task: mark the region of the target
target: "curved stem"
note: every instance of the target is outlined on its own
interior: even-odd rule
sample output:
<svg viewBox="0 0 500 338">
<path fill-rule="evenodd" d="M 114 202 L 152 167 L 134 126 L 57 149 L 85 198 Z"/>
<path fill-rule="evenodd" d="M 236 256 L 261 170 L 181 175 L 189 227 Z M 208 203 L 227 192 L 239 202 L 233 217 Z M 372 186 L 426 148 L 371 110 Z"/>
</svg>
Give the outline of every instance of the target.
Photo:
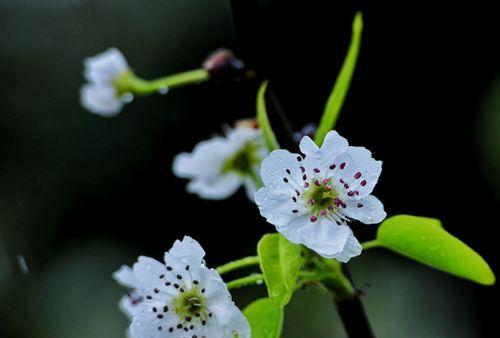
<svg viewBox="0 0 500 338">
<path fill-rule="evenodd" d="M 260 263 L 259 257 L 257 256 L 249 256 L 251 257 L 246 257 L 235 261 L 229 262 L 216 268 L 216 270 L 220 275 L 239 269 L 250 266 L 257 265 Z"/>
<path fill-rule="evenodd" d="M 262 274 L 254 274 L 249 276 L 237 279 L 226 283 L 228 289 L 230 290 L 239 288 L 250 285 L 258 285 L 263 283 L 264 281 L 264 275 Z"/>
<path fill-rule="evenodd" d="M 366 250 L 379 247 L 381 246 L 379 242 L 376 239 L 374 240 L 364 242 L 361 244 L 364 251 L 365 250 Z"/>
<path fill-rule="evenodd" d="M 146 95 L 163 91 L 167 91 L 173 88 L 179 87 L 184 85 L 195 84 L 205 81 L 209 79 L 209 73 L 203 69 L 196 69 L 175 74 L 152 80 L 145 80 L 134 76 L 130 84 L 130 91 L 135 94 L 140 95 Z"/>
</svg>

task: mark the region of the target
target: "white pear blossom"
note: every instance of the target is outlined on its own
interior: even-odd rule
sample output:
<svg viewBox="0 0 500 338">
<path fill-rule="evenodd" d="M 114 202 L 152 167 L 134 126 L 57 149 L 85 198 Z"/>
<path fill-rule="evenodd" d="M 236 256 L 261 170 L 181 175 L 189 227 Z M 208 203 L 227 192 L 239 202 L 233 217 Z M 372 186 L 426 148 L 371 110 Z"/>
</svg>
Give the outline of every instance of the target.
<svg viewBox="0 0 500 338">
<path fill-rule="evenodd" d="M 173 171 L 176 176 L 191 179 L 186 189 L 204 199 L 218 200 L 226 198 L 235 193 L 242 185 L 246 188 L 247 196 L 253 201 L 253 195 L 257 189 L 258 173 L 262 159 L 268 155 L 260 130 L 245 123 L 228 130 L 225 137 L 217 136 L 197 144 L 191 153 L 184 152 L 176 156 L 173 163 Z"/>
<path fill-rule="evenodd" d="M 347 140 L 339 135 L 336 131 L 331 131 L 326 136 L 320 149 L 307 135 L 303 137 L 300 143 L 301 154 L 293 154 L 286 150 L 275 150 L 262 163 L 260 174 L 264 185 L 255 195 L 255 200 L 262 215 L 272 224 L 276 226 L 277 230 L 293 243 L 300 243 L 327 258 L 335 258 L 340 261 L 345 262 L 361 253 L 361 246 L 347 225 L 349 220 L 357 220 L 366 224 L 380 223 L 386 216 L 382 203 L 371 194 L 382 170 L 382 162 L 373 159 L 370 151 L 363 147 L 349 147 Z"/>
<path fill-rule="evenodd" d="M 221 278 L 215 270 L 207 268 L 203 260 L 205 252 L 198 242 L 186 235 L 182 241 L 176 241 L 171 249 L 163 255 L 165 263 L 161 263 L 151 258 L 141 256 L 132 268 L 124 266 L 113 275 L 117 281 L 131 290 L 130 294 L 124 297 L 120 303 L 120 307 L 132 321 L 128 334 L 132 338 L 251 338 L 249 324 L 239 309 L 235 305 L 227 288 Z"/>
<path fill-rule="evenodd" d="M 82 106 L 91 112 L 104 117 L 111 117 L 117 115 L 121 110 L 125 102 L 129 100 L 130 94 L 123 93 L 119 90 L 118 81 L 123 77 L 130 73 L 130 69 L 124 56 L 117 48 L 110 48 L 104 52 L 93 57 L 86 58 L 84 61 L 84 76 L 88 83 L 83 85 L 81 89 L 80 96 Z"/>
</svg>

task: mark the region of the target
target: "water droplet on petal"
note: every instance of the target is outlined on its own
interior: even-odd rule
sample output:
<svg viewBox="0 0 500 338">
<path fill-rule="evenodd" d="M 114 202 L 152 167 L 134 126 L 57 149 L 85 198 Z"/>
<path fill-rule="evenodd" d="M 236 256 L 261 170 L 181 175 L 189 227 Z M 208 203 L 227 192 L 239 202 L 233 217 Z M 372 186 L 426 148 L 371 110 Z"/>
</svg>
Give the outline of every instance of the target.
<svg viewBox="0 0 500 338">
<path fill-rule="evenodd" d="M 164 95 L 168 93 L 169 92 L 169 88 L 166 86 L 164 87 L 162 87 L 158 89 L 158 93 L 162 95 Z"/>
</svg>

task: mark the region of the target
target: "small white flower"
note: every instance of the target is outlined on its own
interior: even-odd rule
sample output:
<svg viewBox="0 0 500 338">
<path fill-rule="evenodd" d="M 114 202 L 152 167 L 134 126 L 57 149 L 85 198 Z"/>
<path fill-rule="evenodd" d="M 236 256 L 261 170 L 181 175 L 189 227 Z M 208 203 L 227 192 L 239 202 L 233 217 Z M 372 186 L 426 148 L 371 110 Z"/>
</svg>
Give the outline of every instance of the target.
<svg viewBox="0 0 500 338">
<path fill-rule="evenodd" d="M 81 105 L 91 112 L 106 117 L 116 116 L 121 110 L 124 104 L 128 99 L 129 95 L 121 92 L 118 88 L 118 81 L 129 73 L 130 69 L 125 58 L 121 52 L 115 48 L 111 48 L 106 51 L 93 57 L 84 59 L 84 76 L 89 83 L 82 86 L 80 95 L 81 97 Z"/>
<path fill-rule="evenodd" d="M 186 235 L 182 241 L 176 241 L 170 251 L 166 252 L 164 258 L 165 264 L 148 257 L 141 256 L 131 269 L 127 267 L 123 267 L 114 274 L 115 280 L 132 290 L 132 293 L 121 301 L 120 306 L 132 320 L 129 332 L 130 337 L 135 338 L 241 338 L 250 338 L 250 328 L 246 319 L 233 302 L 230 294 L 221 278 L 215 270 L 207 268 L 203 260 L 205 253 L 199 243 Z"/>
<path fill-rule="evenodd" d="M 381 222 L 386 216 L 382 203 L 375 197 L 370 195 L 378 180 L 382 167 L 382 162 L 373 159 L 370 151 L 365 148 L 349 146 L 347 140 L 339 135 L 336 131 L 331 131 L 326 136 L 321 149 L 307 136 L 303 137 L 300 143 L 300 150 L 305 155 L 293 154 L 285 150 L 275 150 L 262 162 L 261 177 L 265 186 L 255 194 L 255 200 L 262 215 L 293 243 L 301 243 L 323 256 L 345 262 L 361 253 L 361 246 L 346 223 L 350 220 L 356 220 L 368 224 Z"/>
<path fill-rule="evenodd" d="M 186 190 L 206 199 L 219 200 L 229 197 L 237 191 L 241 185 L 245 186 L 248 196 L 252 201 L 256 188 L 257 174 L 262 160 L 268 153 L 265 147 L 260 130 L 246 125 L 241 125 L 228 131 L 226 137 L 217 136 L 199 143 L 191 153 L 182 153 L 176 156 L 173 163 L 173 171 L 176 176 L 191 179 Z"/>
</svg>

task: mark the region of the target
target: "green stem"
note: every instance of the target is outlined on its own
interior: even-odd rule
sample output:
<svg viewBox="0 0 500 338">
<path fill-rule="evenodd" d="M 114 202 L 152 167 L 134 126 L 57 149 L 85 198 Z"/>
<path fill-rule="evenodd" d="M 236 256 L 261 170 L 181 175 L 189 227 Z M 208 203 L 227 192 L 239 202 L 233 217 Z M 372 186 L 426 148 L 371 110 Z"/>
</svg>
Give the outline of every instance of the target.
<svg viewBox="0 0 500 338">
<path fill-rule="evenodd" d="M 185 85 L 200 83 L 209 79 L 209 73 L 203 69 L 196 69 L 175 74 L 152 80 L 146 80 L 133 76 L 131 79 L 129 90 L 136 95 L 146 95 L 159 92 L 163 90 L 168 90 Z"/>
<path fill-rule="evenodd" d="M 257 265 L 260 263 L 259 257 L 257 256 L 249 256 L 251 257 L 246 257 L 238 260 L 227 263 L 216 268 L 216 270 L 220 275 L 239 269 L 250 266 Z"/>
<path fill-rule="evenodd" d="M 228 289 L 230 290 L 239 288 L 250 285 L 255 285 L 262 284 L 264 280 L 264 275 L 262 274 L 254 274 L 249 276 L 237 279 L 226 283 Z"/>
<path fill-rule="evenodd" d="M 339 302 L 347 299 L 354 298 L 357 296 L 356 290 L 348 278 L 344 274 L 342 271 L 342 266 L 340 262 L 334 260 L 328 259 L 323 259 L 323 261 L 327 267 L 328 273 L 327 277 L 322 281 L 326 288 L 330 290 L 333 294 L 335 301 Z"/>
<path fill-rule="evenodd" d="M 263 187 L 263 183 L 260 178 L 258 174 L 252 169 L 251 169 L 249 174 L 251 178 L 255 184 L 256 188 L 258 189 L 262 187 Z"/>
<path fill-rule="evenodd" d="M 370 240 L 372 241 L 367 241 L 362 243 L 362 246 L 363 250 L 366 250 L 379 247 L 381 246 L 379 242 L 376 240 Z"/>
</svg>

